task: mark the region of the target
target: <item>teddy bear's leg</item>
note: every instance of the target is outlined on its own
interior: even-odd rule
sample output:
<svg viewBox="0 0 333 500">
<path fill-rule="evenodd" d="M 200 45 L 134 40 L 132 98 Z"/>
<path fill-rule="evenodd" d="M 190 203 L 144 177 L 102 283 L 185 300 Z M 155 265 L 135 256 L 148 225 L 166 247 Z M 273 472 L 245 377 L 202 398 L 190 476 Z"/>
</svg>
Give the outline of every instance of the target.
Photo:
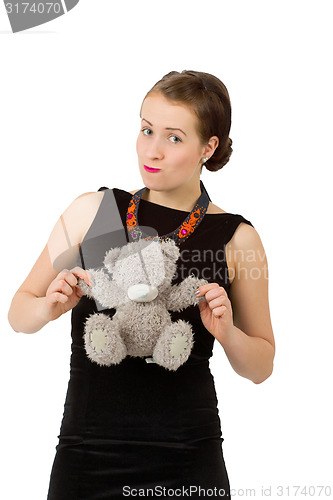
<svg viewBox="0 0 333 500">
<path fill-rule="evenodd" d="M 86 353 L 90 359 L 100 365 L 104 365 L 108 366 L 120 363 L 127 356 L 127 350 L 123 340 L 121 337 L 119 328 L 116 321 L 113 320 L 108 316 L 102 313 L 95 313 L 89 317 L 86 321 L 84 329 L 84 340 Z"/>
<path fill-rule="evenodd" d="M 175 370 L 187 360 L 189 356 L 194 343 L 192 329 L 190 324 L 182 320 L 179 320 L 167 326 L 159 338 L 155 346 L 153 353 L 153 360 L 158 364 L 170 370 Z"/>
</svg>

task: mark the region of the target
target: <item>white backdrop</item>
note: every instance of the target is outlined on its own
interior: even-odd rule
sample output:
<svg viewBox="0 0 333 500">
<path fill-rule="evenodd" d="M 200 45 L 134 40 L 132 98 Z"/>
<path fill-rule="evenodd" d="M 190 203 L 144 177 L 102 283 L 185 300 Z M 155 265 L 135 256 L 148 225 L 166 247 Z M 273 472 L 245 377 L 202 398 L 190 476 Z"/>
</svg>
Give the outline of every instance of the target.
<svg viewBox="0 0 333 500">
<path fill-rule="evenodd" d="M 274 375 L 258 386 L 236 374 L 230 366 L 222 348 L 216 341 L 211 366 L 216 384 L 224 443 L 224 455 L 234 497 L 302 496 L 296 485 L 318 495 L 320 486 L 333 486 L 331 473 L 332 455 L 332 340 L 331 243 L 332 95 L 331 49 L 333 41 L 329 1 L 226 1 L 220 0 L 164 2 L 155 0 L 118 2 L 82 0 L 71 12 L 47 24 L 12 35 L 4 7 L 0 4 L 1 81 L 0 150 L 2 185 L 1 207 L 3 234 L 1 248 L 2 273 L 1 328 L 2 349 L 1 372 L 1 439 L 2 476 L 0 496 L 7 500 L 45 500 L 61 421 L 69 374 L 70 344 L 70 312 L 33 335 L 13 332 L 6 318 L 11 299 L 40 254 L 58 217 L 79 194 L 106 186 L 131 190 L 143 187 L 137 164 L 135 141 L 140 128 L 139 110 L 144 95 L 167 71 L 189 69 L 213 73 L 225 83 L 229 91 L 233 110 L 232 137 L 234 152 L 229 163 L 219 173 L 204 172 L 202 179 L 213 202 L 228 212 L 239 213 L 252 222 L 261 237 L 268 258 L 270 281 L 270 308 L 276 343 Z M 320 498 L 330 496 L 327 487 Z"/>
</svg>

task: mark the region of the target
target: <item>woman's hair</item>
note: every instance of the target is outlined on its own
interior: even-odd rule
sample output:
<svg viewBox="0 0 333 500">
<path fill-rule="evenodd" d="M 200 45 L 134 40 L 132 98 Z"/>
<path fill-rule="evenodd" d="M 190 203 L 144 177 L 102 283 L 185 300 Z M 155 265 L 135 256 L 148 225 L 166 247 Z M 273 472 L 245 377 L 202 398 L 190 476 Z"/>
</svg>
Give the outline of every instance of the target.
<svg viewBox="0 0 333 500">
<path fill-rule="evenodd" d="M 229 137 L 231 122 L 231 105 L 228 91 L 224 84 L 216 77 L 208 73 L 185 70 L 180 73 L 176 71 L 170 72 L 155 84 L 146 95 L 144 99 L 150 94 L 154 92 L 160 92 L 163 96 L 172 101 L 189 107 L 196 115 L 198 119 L 198 124 L 197 131 L 203 145 L 207 144 L 210 138 L 215 135 L 219 138 L 219 144 L 210 159 L 204 164 L 209 171 L 216 171 L 220 169 L 228 162 L 232 152 L 232 141 Z"/>
</svg>

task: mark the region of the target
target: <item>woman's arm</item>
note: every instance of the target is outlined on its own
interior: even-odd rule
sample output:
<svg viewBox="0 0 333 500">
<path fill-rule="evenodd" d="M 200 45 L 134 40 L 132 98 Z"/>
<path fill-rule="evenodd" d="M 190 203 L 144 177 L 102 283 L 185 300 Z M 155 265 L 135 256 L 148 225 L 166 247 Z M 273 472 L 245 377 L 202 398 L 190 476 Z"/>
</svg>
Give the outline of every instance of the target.
<svg viewBox="0 0 333 500">
<path fill-rule="evenodd" d="M 206 303 L 199 303 L 202 319 L 206 327 L 217 339 L 221 344 L 234 370 L 240 375 L 258 384 L 267 379 L 272 374 L 275 351 L 275 342 L 270 317 L 268 297 L 268 269 L 267 260 L 264 249 L 257 231 L 251 226 L 241 222 L 228 246 L 228 261 L 233 263 L 230 269 L 234 269 L 234 278 L 230 288 L 229 297 L 224 289 L 216 283 L 211 283 L 200 287 L 201 295 L 205 293 Z"/>
<path fill-rule="evenodd" d="M 49 285 L 56 277 L 58 273 L 54 269 L 51 264 L 47 244 L 43 250 L 26 279 L 22 284 L 13 297 L 8 314 L 8 321 L 14 331 L 26 333 L 35 333 L 48 323 L 49 319 L 45 314 L 45 308 L 46 292 Z"/>
<path fill-rule="evenodd" d="M 104 192 L 86 193 L 78 197 L 65 211 L 54 226 L 47 243 L 27 277 L 13 297 L 8 314 L 8 321 L 15 332 L 35 333 L 48 323 L 74 307 L 82 296 L 77 286 L 77 277 L 82 277 L 89 285 L 89 277 L 85 270 L 78 267 L 69 270 L 78 257 L 80 245 L 98 209 Z"/>
</svg>

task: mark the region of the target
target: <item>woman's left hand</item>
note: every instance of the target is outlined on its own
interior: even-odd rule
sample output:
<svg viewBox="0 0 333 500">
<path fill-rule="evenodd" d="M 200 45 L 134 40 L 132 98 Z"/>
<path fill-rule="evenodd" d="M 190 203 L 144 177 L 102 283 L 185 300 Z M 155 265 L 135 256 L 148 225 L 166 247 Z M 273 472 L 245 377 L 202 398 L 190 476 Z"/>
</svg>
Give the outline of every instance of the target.
<svg viewBox="0 0 333 500">
<path fill-rule="evenodd" d="M 200 297 L 205 297 L 206 300 L 201 300 L 198 305 L 202 322 L 205 327 L 222 345 L 232 336 L 234 327 L 233 322 L 233 316 L 231 303 L 224 288 L 215 283 L 208 283 L 197 288 L 201 292 L 195 296 Z"/>
</svg>

